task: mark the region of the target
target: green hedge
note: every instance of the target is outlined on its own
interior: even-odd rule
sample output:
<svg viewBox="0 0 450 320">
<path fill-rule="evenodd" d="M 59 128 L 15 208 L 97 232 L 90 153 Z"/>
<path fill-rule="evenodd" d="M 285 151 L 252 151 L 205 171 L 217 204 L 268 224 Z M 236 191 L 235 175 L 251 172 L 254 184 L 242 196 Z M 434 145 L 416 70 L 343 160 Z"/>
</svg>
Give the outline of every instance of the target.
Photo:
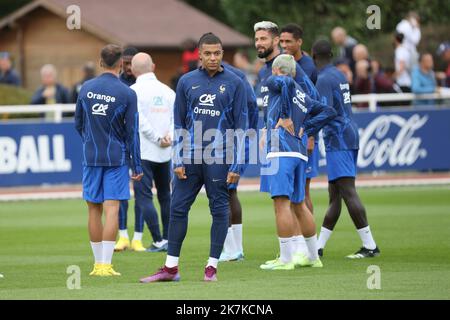
<svg viewBox="0 0 450 320">
<path fill-rule="evenodd" d="M 32 97 L 32 93 L 22 88 L 8 85 L 0 85 L 0 109 L 4 105 L 29 105 Z M 16 114 L 12 115 L 4 114 L 0 114 L 0 119 L 21 118 L 34 118 L 39 115 L 33 114 Z"/>
<path fill-rule="evenodd" d="M 32 95 L 32 93 L 22 88 L 14 86 L 6 85 L 0 85 L 0 105 L 25 105 L 30 103 Z"/>
</svg>

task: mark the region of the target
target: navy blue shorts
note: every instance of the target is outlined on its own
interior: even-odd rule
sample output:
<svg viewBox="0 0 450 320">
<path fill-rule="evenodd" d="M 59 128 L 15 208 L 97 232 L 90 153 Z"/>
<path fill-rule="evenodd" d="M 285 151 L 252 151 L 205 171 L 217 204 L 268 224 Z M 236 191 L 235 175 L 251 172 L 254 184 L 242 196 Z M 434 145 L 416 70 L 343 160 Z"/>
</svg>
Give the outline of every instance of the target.
<svg viewBox="0 0 450 320">
<path fill-rule="evenodd" d="M 315 145 L 312 153 L 308 158 L 308 162 L 306 168 L 306 177 L 307 179 L 311 179 L 318 176 L 319 159 L 320 155 L 318 145 Z"/>
<path fill-rule="evenodd" d="M 307 161 L 294 157 L 279 157 L 279 166 L 277 172 L 268 176 L 271 197 L 282 196 L 288 197 L 292 203 L 300 203 L 304 200 L 305 196 L 306 175 L 305 172 Z M 270 160 L 278 160 L 274 158 Z"/>
<path fill-rule="evenodd" d="M 343 177 L 356 177 L 357 171 L 357 166 L 358 150 L 344 150 L 342 151 L 327 151 L 326 155 L 327 165 L 328 181 L 333 181 Z"/>
<path fill-rule="evenodd" d="M 129 167 L 127 166 L 110 167 L 90 166 L 83 166 L 83 199 L 93 203 L 102 203 L 107 200 L 130 200 L 130 192 L 129 183 L 130 179 L 129 174 Z"/>
</svg>

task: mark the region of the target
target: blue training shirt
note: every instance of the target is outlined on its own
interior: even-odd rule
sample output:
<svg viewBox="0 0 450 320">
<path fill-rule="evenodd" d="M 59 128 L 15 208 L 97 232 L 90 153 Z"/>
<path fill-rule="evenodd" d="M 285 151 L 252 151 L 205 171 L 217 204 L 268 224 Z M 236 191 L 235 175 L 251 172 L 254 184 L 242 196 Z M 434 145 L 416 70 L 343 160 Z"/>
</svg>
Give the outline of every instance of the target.
<svg viewBox="0 0 450 320">
<path fill-rule="evenodd" d="M 227 68 L 222 66 L 223 70 L 218 72 L 211 78 L 203 67 L 190 72 L 182 76 L 178 82 L 174 109 L 175 141 L 176 147 L 173 161 L 175 167 L 183 166 L 183 161 L 198 160 L 202 159 L 207 161 L 213 159 L 217 161 L 221 160 L 230 165 L 229 171 L 239 173 L 243 160 L 244 144 L 240 141 L 234 144 L 234 130 L 242 130 L 243 134 L 247 128 L 248 116 L 247 98 L 244 84 L 241 79 Z M 232 129 L 232 137 L 227 136 L 227 130 Z M 226 158 L 230 153 L 233 157 L 232 161 Z M 188 131 L 189 137 L 181 136 Z M 207 130 L 209 134 L 205 136 Z"/>
<path fill-rule="evenodd" d="M 245 87 L 247 97 L 248 119 L 247 128 L 255 130 L 255 134 L 257 133 L 259 116 L 259 112 L 256 100 L 256 96 L 252 87 L 248 81 L 246 76 L 244 72 L 237 68 L 233 66 L 228 64 L 224 64 L 225 68 L 230 70 L 235 74 L 242 80 Z M 255 140 L 250 141 L 250 135 L 249 138 L 245 140 L 245 163 L 248 164 L 250 159 L 250 143 L 256 143 Z"/>
<path fill-rule="evenodd" d="M 83 158 L 82 165 L 87 166 L 117 166 L 130 165 L 134 173 L 138 174 L 142 172 L 140 154 L 139 123 L 136 93 L 124 84 L 113 73 L 105 73 L 84 83 L 77 98 L 75 117 L 75 126 L 82 139 L 83 147 Z"/>
<path fill-rule="evenodd" d="M 330 64 L 319 70 L 318 77 L 316 86 L 319 91 L 323 103 L 334 108 L 337 112 L 337 116 L 323 128 L 323 132 L 326 151 L 353 150 L 359 149 L 359 137 L 358 128 L 352 117 L 351 99 L 350 88 L 348 83 L 343 73 Z"/>
<path fill-rule="evenodd" d="M 317 70 L 313 60 L 310 56 L 308 56 L 303 53 L 302 56 L 297 62 L 303 70 L 313 83 L 314 84 L 316 83 L 317 79 Z"/>
<path fill-rule="evenodd" d="M 328 122 L 336 116 L 336 112 L 332 108 L 322 104 L 319 101 L 311 99 L 304 91 L 301 86 L 290 77 L 286 76 L 272 76 L 267 79 L 267 84 L 270 94 L 267 121 L 267 143 L 268 153 L 267 158 L 280 157 L 280 156 L 297 157 L 307 161 L 308 157 L 305 142 L 299 135 L 301 128 L 304 127 L 306 135 L 314 135 Z M 295 136 L 290 134 L 283 128 L 275 129 L 280 118 L 283 119 L 290 118 L 294 124 Z M 306 117 L 311 114 L 313 117 Z M 272 140 L 277 139 L 277 141 Z"/>
<path fill-rule="evenodd" d="M 267 123 L 267 108 L 269 105 L 269 91 L 267 85 L 267 80 L 272 74 L 272 65 L 275 58 L 267 62 L 261 69 L 258 74 L 258 86 L 257 97 L 263 109 L 264 113 L 264 122 Z M 296 71 L 296 75 L 294 79 L 308 96 L 313 99 L 317 100 L 321 99 L 319 93 L 314 85 L 308 76 L 297 62 Z"/>
</svg>

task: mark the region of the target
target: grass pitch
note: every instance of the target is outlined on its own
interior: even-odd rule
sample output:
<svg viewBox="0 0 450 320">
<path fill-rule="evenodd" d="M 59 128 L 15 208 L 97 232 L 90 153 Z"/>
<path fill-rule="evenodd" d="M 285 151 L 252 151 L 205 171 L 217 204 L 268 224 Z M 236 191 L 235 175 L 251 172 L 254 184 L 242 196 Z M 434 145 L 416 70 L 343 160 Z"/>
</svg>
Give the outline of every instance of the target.
<svg viewBox="0 0 450 320">
<path fill-rule="evenodd" d="M 181 282 L 175 283 L 139 284 L 138 279 L 153 272 L 165 262 L 165 253 L 139 253 L 131 252 L 115 253 L 113 261 L 116 270 L 122 273 L 122 277 L 106 278 L 89 277 L 93 260 L 87 232 L 87 208 L 82 200 L 32 201 L 0 204 L 0 275 L 0 299 L 165 299 L 170 300 L 203 299 L 275 299 L 450 299 L 450 186 L 436 187 L 369 188 L 358 190 L 367 210 L 370 224 L 381 253 L 379 258 L 360 260 L 348 260 L 344 257 L 360 248 L 360 240 L 345 208 L 325 251 L 323 269 L 304 268 L 293 271 L 262 271 L 258 266 L 266 260 L 274 258 L 278 251 L 278 243 L 275 230 L 272 202 L 266 194 L 254 193 L 240 193 L 244 216 L 244 239 L 245 261 L 220 263 L 217 283 L 203 283 L 203 272 L 209 250 L 209 233 L 211 221 L 205 195 L 199 196 L 191 211 L 188 232 L 181 254 L 180 264 Z M 312 191 L 318 231 L 327 206 L 327 191 Z M 67 268 L 73 265 L 79 266 L 81 273 L 81 290 L 67 289 Z M 369 290 L 366 284 L 370 275 L 366 271 L 373 264 L 381 269 L 381 290 Z M 131 237 L 134 223 L 132 209 L 129 213 L 129 228 Z M 150 234 L 145 230 L 144 245 L 150 245 Z"/>
</svg>

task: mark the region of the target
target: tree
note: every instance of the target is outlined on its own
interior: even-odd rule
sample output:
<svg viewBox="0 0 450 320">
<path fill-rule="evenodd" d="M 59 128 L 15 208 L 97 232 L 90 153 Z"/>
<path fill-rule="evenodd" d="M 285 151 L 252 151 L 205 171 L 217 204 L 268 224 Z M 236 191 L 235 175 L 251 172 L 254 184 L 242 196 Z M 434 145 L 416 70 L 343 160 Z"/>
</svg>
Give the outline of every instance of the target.
<svg viewBox="0 0 450 320">
<path fill-rule="evenodd" d="M 7 15 L 25 5 L 31 2 L 31 0 L 1 0 L 0 13 L 0 18 L 2 18 Z"/>
</svg>

